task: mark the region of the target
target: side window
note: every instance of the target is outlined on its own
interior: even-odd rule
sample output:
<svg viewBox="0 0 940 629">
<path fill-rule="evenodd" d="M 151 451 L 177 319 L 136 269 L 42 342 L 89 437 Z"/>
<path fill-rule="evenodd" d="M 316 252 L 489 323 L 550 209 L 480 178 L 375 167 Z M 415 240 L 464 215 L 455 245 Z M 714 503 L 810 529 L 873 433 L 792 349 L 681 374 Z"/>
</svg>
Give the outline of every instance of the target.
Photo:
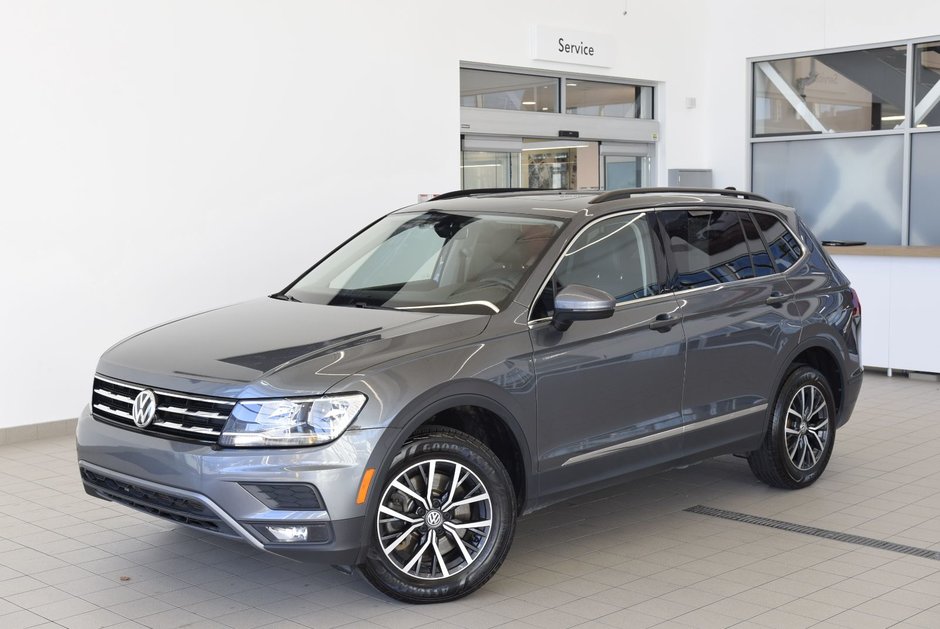
<svg viewBox="0 0 940 629">
<path fill-rule="evenodd" d="M 569 285 L 576 284 L 598 288 L 609 293 L 620 303 L 660 293 L 663 286 L 659 283 L 648 220 L 645 213 L 619 216 L 599 221 L 586 229 L 569 245 L 553 276 L 537 302 L 533 318 L 540 318 L 551 315 L 554 301 L 554 294 Z"/>
<path fill-rule="evenodd" d="M 745 237 L 737 212 L 726 210 L 679 210 L 675 211 L 664 211 L 660 213 L 677 266 L 680 289 L 689 289 L 754 277 L 754 271 Z"/>
<path fill-rule="evenodd" d="M 775 217 L 769 214 L 755 212 L 753 216 L 761 232 L 766 243 L 776 272 L 782 272 L 790 268 L 802 255 L 802 250 L 797 240 L 787 228 Z"/>
<path fill-rule="evenodd" d="M 776 273 L 774 265 L 766 249 L 763 241 L 750 213 L 743 212 L 739 214 L 744 231 L 746 240 L 754 268 L 754 272 L 756 276 L 766 276 Z"/>
</svg>

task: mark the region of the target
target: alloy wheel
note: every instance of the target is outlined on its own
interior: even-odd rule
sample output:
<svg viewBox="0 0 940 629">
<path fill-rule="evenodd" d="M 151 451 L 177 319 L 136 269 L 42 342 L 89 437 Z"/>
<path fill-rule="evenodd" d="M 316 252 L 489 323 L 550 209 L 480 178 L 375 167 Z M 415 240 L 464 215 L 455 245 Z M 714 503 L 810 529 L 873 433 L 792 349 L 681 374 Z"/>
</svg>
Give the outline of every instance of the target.
<svg viewBox="0 0 940 629">
<path fill-rule="evenodd" d="M 476 561 L 484 549 L 492 531 L 492 506 L 489 492 L 478 476 L 465 465 L 445 459 L 431 459 L 414 464 L 397 475 L 386 487 L 377 514 L 378 541 L 385 555 L 395 568 L 409 577 L 430 580 L 446 578 L 464 570 Z"/>
<path fill-rule="evenodd" d="M 792 464 L 801 471 L 809 470 L 814 466 L 825 451 L 830 435 L 830 427 L 829 408 L 823 393 L 815 384 L 807 384 L 799 389 L 792 398 L 788 407 L 785 425 L 785 437 L 787 454 Z"/>
</svg>

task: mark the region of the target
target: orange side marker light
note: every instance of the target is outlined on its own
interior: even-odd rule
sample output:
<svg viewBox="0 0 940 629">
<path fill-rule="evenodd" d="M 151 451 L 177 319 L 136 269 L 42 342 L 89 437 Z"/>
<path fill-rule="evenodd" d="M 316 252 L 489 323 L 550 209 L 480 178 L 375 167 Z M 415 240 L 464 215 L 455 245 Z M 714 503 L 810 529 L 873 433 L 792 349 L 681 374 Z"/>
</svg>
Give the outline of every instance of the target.
<svg viewBox="0 0 940 629">
<path fill-rule="evenodd" d="M 375 468 L 367 468 L 364 473 L 359 488 L 356 501 L 356 504 L 363 504 L 365 503 L 369 488 L 375 472 Z"/>
</svg>

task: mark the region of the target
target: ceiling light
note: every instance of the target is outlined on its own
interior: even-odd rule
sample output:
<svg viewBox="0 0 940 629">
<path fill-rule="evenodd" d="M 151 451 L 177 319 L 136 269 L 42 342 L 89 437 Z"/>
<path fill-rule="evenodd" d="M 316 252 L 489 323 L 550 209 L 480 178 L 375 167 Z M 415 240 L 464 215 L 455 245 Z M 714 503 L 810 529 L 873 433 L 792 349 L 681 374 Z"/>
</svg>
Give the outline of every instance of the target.
<svg viewBox="0 0 940 629">
<path fill-rule="evenodd" d="M 571 82 L 565 84 L 567 85 L 565 86 L 570 87 L 576 87 L 577 85 L 577 83 L 569 83 Z"/>
<path fill-rule="evenodd" d="M 534 101 L 522 101 L 522 105 L 536 105 L 536 102 Z"/>
<path fill-rule="evenodd" d="M 883 121 L 901 121 L 905 120 L 905 116 L 903 115 L 893 115 L 889 116 L 882 116 L 881 119 Z"/>
<path fill-rule="evenodd" d="M 544 111 L 548 111 L 549 108 L 547 107 L 542 107 L 541 110 Z"/>
</svg>

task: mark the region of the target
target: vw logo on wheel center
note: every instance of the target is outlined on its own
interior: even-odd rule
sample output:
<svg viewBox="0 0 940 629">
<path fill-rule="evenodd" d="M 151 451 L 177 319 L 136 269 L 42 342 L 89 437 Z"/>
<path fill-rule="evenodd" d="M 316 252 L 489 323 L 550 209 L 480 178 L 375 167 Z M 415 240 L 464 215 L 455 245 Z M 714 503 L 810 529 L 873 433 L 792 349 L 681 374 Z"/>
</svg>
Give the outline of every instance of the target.
<svg viewBox="0 0 940 629">
<path fill-rule="evenodd" d="M 428 526 L 432 528 L 436 528 L 440 526 L 443 522 L 443 516 L 441 512 L 437 510 L 430 510 L 425 517 L 425 521 Z"/>
<path fill-rule="evenodd" d="M 140 428 L 145 428 L 150 425 L 154 418 L 156 413 L 156 401 L 154 393 L 149 390 L 142 390 L 136 397 L 133 403 L 132 412 L 133 421 L 136 426 Z"/>
</svg>

